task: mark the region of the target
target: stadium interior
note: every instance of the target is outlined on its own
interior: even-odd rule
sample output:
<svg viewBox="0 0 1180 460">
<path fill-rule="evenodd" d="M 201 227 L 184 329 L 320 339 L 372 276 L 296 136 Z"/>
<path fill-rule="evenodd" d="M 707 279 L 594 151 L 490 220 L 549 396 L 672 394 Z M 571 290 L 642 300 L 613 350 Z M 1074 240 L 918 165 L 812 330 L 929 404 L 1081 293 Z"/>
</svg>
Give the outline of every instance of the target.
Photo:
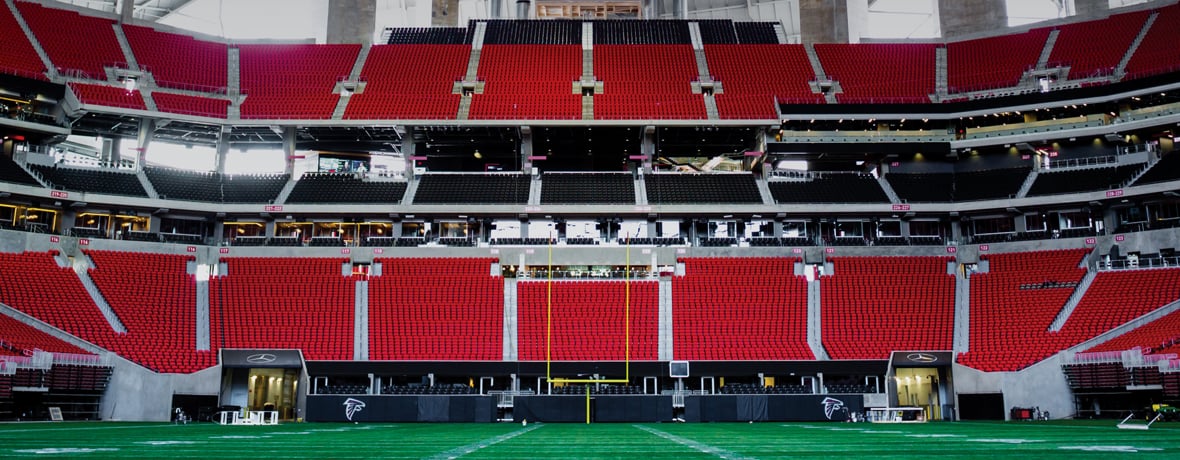
<svg viewBox="0 0 1180 460">
<path fill-rule="evenodd" d="M 0 17 L 0 420 L 47 420 L 53 407 L 67 420 L 169 421 L 181 413 L 211 421 L 217 413 L 272 412 L 282 421 L 652 421 L 845 420 L 872 408 L 917 408 L 904 416 L 930 420 L 1121 417 L 1154 404 L 1180 405 L 1180 159 L 1175 142 L 1180 110 L 1180 4 L 1166 0 L 1109 8 L 1106 1 L 1076 0 L 1077 15 L 1021 26 L 953 29 L 945 7 L 942 39 L 857 41 L 847 29 L 809 29 L 818 1 L 755 2 L 762 10 L 793 7 L 793 22 L 774 12 L 739 19 L 684 7 L 687 2 L 516 2 L 493 1 L 487 13 L 460 24 L 386 28 L 375 44 L 366 31 L 327 43 L 223 39 L 160 25 L 129 7 L 103 11 L 55 1 L 3 0 Z M 969 0 L 958 16 L 999 2 Z"/>
</svg>

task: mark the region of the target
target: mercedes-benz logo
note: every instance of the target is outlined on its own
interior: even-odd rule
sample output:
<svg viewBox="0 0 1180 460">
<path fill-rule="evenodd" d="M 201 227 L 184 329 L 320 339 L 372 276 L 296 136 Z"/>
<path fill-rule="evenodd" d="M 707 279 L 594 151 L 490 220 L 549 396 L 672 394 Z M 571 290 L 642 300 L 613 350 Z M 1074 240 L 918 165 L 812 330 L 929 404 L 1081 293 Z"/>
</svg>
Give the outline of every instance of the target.
<svg viewBox="0 0 1180 460">
<path fill-rule="evenodd" d="M 260 353 L 251 355 L 246 358 L 246 362 L 254 364 L 263 364 L 275 362 L 277 358 L 276 355 L 268 353 Z"/>
<path fill-rule="evenodd" d="M 926 353 L 911 353 L 906 356 L 908 361 L 919 363 L 932 363 L 937 362 L 939 358 L 934 355 Z"/>
</svg>

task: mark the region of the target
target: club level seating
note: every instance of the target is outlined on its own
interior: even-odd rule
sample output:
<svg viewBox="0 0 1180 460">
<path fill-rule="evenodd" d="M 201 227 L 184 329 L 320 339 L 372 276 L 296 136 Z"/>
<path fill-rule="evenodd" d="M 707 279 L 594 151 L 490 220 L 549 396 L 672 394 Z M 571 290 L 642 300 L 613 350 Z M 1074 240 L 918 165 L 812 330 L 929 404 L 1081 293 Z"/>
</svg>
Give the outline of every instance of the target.
<svg viewBox="0 0 1180 460">
<path fill-rule="evenodd" d="M 163 112 L 223 119 L 227 117 L 227 112 L 231 101 L 224 99 L 218 99 L 177 94 L 156 91 L 151 94 L 159 112 Z"/>
<path fill-rule="evenodd" d="M 1180 49 L 1174 45 L 1180 41 L 1180 29 L 1172 26 L 1180 22 L 1180 5 L 1172 5 L 1159 10 L 1159 14 L 1127 65 L 1125 71 L 1128 78 L 1137 78 L 1176 70 L 1180 61 Z"/>
<path fill-rule="evenodd" d="M 672 279 L 673 354 L 675 360 L 813 360 L 814 356 L 807 344 L 807 287 L 805 278 L 794 275 L 794 265 L 800 259 L 775 257 L 759 258 L 683 258 L 684 276 Z"/>
<path fill-rule="evenodd" d="M 264 45 L 240 45 L 241 84 L 242 92 L 247 95 L 241 106 L 241 118 L 246 119 L 327 119 L 332 115 L 340 96 L 332 92 L 338 79 L 349 75 L 359 53 L 361 45 L 288 45 L 268 44 Z"/>
<path fill-rule="evenodd" d="M 772 22 L 735 22 L 734 25 L 738 38 L 738 42 L 742 44 L 780 44 L 779 38 L 775 28 L 776 23 Z"/>
<path fill-rule="evenodd" d="M 652 20 L 636 21 L 598 20 L 593 22 L 593 35 L 597 62 L 597 51 L 601 45 L 688 45 L 692 43 L 687 21 L 675 20 Z"/>
<path fill-rule="evenodd" d="M 73 191 L 130 196 L 144 197 L 148 196 L 137 176 L 127 171 L 86 169 L 54 166 L 30 165 L 31 169 L 37 172 L 55 188 Z"/>
<path fill-rule="evenodd" d="M 724 237 L 700 237 L 697 244 L 701 247 L 736 247 L 739 242 L 738 238 Z"/>
<path fill-rule="evenodd" d="M 683 45 L 596 45 L 594 49 L 594 72 L 596 77 L 603 82 L 603 93 L 595 93 L 595 119 L 701 119 L 705 117 L 703 96 L 691 93 L 691 83 L 700 79 L 691 46 Z"/>
<path fill-rule="evenodd" d="M 425 174 L 421 178 L 413 200 L 414 204 L 527 204 L 531 181 L 528 175 L 511 173 L 502 174 Z"/>
<path fill-rule="evenodd" d="M 1073 288 L 1022 290 L 1021 285 L 1046 281 L 1080 282 L 1086 270 L 1077 266 L 1086 255 L 1089 249 L 1074 249 L 1007 254 L 982 255 L 981 259 L 989 260 L 989 273 L 976 273 L 971 277 L 970 350 L 957 358 L 960 363 L 983 371 L 1012 371 L 1022 369 L 1057 351 L 1056 344 L 1047 341 L 1048 329 L 1074 290 Z"/>
<path fill-rule="evenodd" d="M 1050 29 L 1034 29 L 1029 32 L 957 42 L 947 44 L 947 75 L 949 92 L 956 93 L 1011 87 L 1017 84 L 1025 71 L 1035 67 L 1049 35 Z"/>
<path fill-rule="evenodd" d="M 209 202 L 242 203 L 272 203 L 290 178 L 289 174 L 262 174 L 224 175 L 214 172 L 193 171 L 156 167 L 145 167 L 144 172 L 162 200 L 168 199 Z"/>
<path fill-rule="evenodd" d="M 1072 389 L 1115 389 L 1124 390 L 1131 383 L 1130 374 L 1121 363 L 1092 363 L 1063 365 L 1062 368 Z"/>
<path fill-rule="evenodd" d="M 0 253 L 0 299 L 0 303 L 10 306 L 75 336 L 106 348 L 117 341 L 116 334 L 93 301 L 72 269 L 68 267 L 59 267 L 54 259 L 55 252 Z"/>
<path fill-rule="evenodd" d="M 500 45 L 511 44 L 534 45 L 580 45 L 582 41 L 582 23 L 578 21 L 557 21 L 545 19 L 536 20 L 487 20 L 483 45 Z"/>
<path fill-rule="evenodd" d="M 106 75 L 104 68 L 109 66 L 126 68 L 127 65 L 113 28 L 115 23 L 108 19 L 84 15 L 71 11 L 46 7 L 36 3 L 25 1 L 15 2 L 19 12 L 58 71 L 62 73 L 79 73 L 83 76 L 94 79 L 105 79 Z"/>
<path fill-rule="evenodd" d="M 1051 66 L 1068 66 L 1070 78 L 1078 79 L 1087 77 L 1113 75 L 1116 68 L 1134 40 L 1143 28 L 1150 11 L 1140 11 L 1116 15 L 1096 21 L 1063 25 L 1058 28 L 1059 33 L 1053 46 L 1049 61 Z"/>
<path fill-rule="evenodd" d="M 824 102 L 823 94 L 813 94 L 809 85 L 815 76 L 802 45 L 706 45 L 704 49 L 713 79 L 721 82 L 724 87 L 724 93 L 715 95 L 721 118 L 746 119 L 777 119 L 775 102 L 808 103 L 818 104 Z"/>
<path fill-rule="evenodd" d="M 101 392 L 106 390 L 113 369 L 108 366 L 74 365 L 70 364 L 54 364 L 44 376 L 43 384 L 51 391 L 94 392 Z"/>
<path fill-rule="evenodd" d="M 719 173 L 694 175 L 676 174 L 650 174 L 645 177 L 647 198 L 650 203 L 675 204 L 716 203 L 762 203 L 762 199 L 753 175 L 747 174 L 729 174 Z"/>
<path fill-rule="evenodd" d="M 1137 172 L 1142 169 L 1144 165 L 1125 165 L 1112 168 L 1087 169 L 1057 172 L 1048 171 L 1039 173 L 1028 192 L 1028 196 L 1035 196 L 1096 191 L 1101 191 L 1118 187 L 1124 182 L 1128 180 Z"/>
<path fill-rule="evenodd" d="M 209 279 L 211 340 L 217 347 L 234 348 L 300 348 L 308 360 L 347 360 L 353 358 L 353 341 L 355 292 L 353 279 L 341 274 L 342 266 L 348 259 L 326 258 L 240 258 L 221 258 L 227 266 L 227 274 Z"/>
<path fill-rule="evenodd" d="M 461 45 L 471 43 L 468 39 L 468 29 L 461 27 L 423 27 L 419 28 L 392 28 L 387 44 L 394 45 L 420 44 L 437 45 Z"/>
<path fill-rule="evenodd" d="M 154 370 L 164 372 L 189 373 L 214 365 L 216 361 L 216 352 L 196 350 L 196 288 L 194 275 L 186 274 L 186 264 L 195 260 L 192 256 L 108 251 L 84 251 L 94 264 L 89 273 L 92 280 L 128 331 L 120 340 L 114 350 L 122 356 Z"/>
<path fill-rule="evenodd" d="M 935 92 L 935 45 L 929 44 L 815 44 L 814 48 L 829 78 L 839 82 L 843 93 L 836 96 L 840 103 L 884 103 L 889 102 L 912 103 L 930 103 L 929 95 Z"/>
<path fill-rule="evenodd" d="M 738 44 L 738 36 L 733 22 L 729 20 L 697 20 L 698 27 L 702 43 L 706 45 L 729 44 Z"/>
<path fill-rule="evenodd" d="M 222 201 L 228 203 L 272 203 L 289 180 L 291 175 L 285 174 L 249 174 L 231 175 L 227 174 L 221 176 L 222 194 Z"/>
<path fill-rule="evenodd" d="M 947 264 L 954 259 L 950 257 L 838 257 L 828 259 L 834 265 L 834 274 L 820 278 L 823 345 L 832 359 L 887 359 L 893 350 L 950 350 L 954 326 L 954 276 L 947 273 Z"/>
<path fill-rule="evenodd" d="M 40 350 L 48 352 L 79 354 L 91 354 L 86 351 L 7 315 L 0 314 L 0 354 L 19 356 L 30 356 L 34 350 Z"/>
<path fill-rule="evenodd" d="M 482 48 L 478 76 L 485 84 L 483 93 L 473 95 L 470 113 L 471 119 L 580 119 L 582 115 L 581 95 L 573 92 L 572 82 L 580 78 L 582 71 L 582 51 L 579 45 L 487 45 Z"/>
<path fill-rule="evenodd" d="M 303 174 L 287 198 L 286 203 L 400 203 L 407 187 L 407 182 L 368 181 L 360 179 L 353 174 L 343 173 L 331 173 L 309 172 Z"/>
<path fill-rule="evenodd" d="M 947 202 L 1010 198 L 1017 194 L 1029 172 L 1029 168 L 1008 168 L 992 170 L 948 173 L 889 173 L 884 176 L 899 197 L 908 202 Z"/>
<path fill-rule="evenodd" d="M 1136 180 L 1134 184 L 1139 185 L 1170 181 L 1180 179 L 1180 154 L 1172 153 L 1164 156 L 1145 173 Z"/>
<path fill-rule="evenodd" d="M 38 187 L 42 187 L 40 183 L 19 165 L 12 160 L 12 158 L 6 155 L 0 155 L 0 181 Z"/>
<path fill-rule="evenodd" d="M 370 358 L 376 360 L 463 360 L 496 361 L 503 359 L 503 279 L 490 273 L 496 259 L 460 258 L 384 258 L 375 260 L 382 266 L 381 276 L 369 279 L 369 316 Z"/>
<path fill-rule="evenodd" d="M 227 71 L 228 53 L 226 44 L 199 40 L 189 36 L 158 31 L 151 28 L 122 23 L 123 30 L 139 65 L 150 71 L 156 84 L 162 87 L 214 92 L 224 92 L 227 85 Z M 219 116 L 225 118 L 224 110 Z"/>
<path fill-rule="evenodd" d="M 560 361 L 621 361 L 626 359 L 648 361 L 656 360 L 658 348 L 658 287 L 655 281 L 521 281 L 517 282 L 518 302 L 518 358 L 523 361 L 545 361 L 550 359 Z"/>
<path fill-rule="evenodd" d="M 601 203 L 606 204 L 633 204 L 635 200 L 634 179 L 631 174 L 623 173 L 544 173 L 542 177 L 541 204 L 564 204 L 568 203 L 591 204 Z"/>
<path fill-rule="evenodd" d="M 453 93 L 454 82 L 461 80 L 465 74 L 471 47 L 467 45 L 376 45 L 371 48 L 360 77 L 366 82 L 365 92 L 351 96 L 345 115 L 345 119 L 375 119 L 392 118 L 415 119 L 455 119 L 461 96 Z M 432 63 L 424 67 L 423 62 Z"/>
<path fill-rule="evenodd" d="M 380 389 L 380 394 L 405 395 L 455 395 L 476 394 L 476 389 L 470 386 L 462 384 L 451 384 L 449 385 L 395 385 L 385 386 Z"/>
<path fill-rule="evenodd" d="M 786 247 L 809 246 L 814 245 L 811 239 L 806 237 L 755 237 L 748 240 L 750 246 L 761 247 Z"/>
<path fill-rule="evenodd" d="M 83 104 L 142 110 L 148 110 L 141 94 L 138 90 L 127 91 L 124 87 L 77 83 L 69 83 L 69 88 Z"/>
<path fill-rule="evenodd" d="M 830 203 L 863 202 L 888 203 L 889 199 L 875 177 L 869 174 L 824 174 L 807 181 L 771 181 L 767 183 L 773 198 L 779 203 Z"/>
<path fill-rule="evenodd" d="M 8 7 L 0 8 L 0 39 L 5 44 L 0 49 L 0 72 L 9 73 L 42 80 L 46 79 L 45 73 L 46 69 L 44 64 L 26 35 L 20 27 L 12 12 Z"/>
</svg>

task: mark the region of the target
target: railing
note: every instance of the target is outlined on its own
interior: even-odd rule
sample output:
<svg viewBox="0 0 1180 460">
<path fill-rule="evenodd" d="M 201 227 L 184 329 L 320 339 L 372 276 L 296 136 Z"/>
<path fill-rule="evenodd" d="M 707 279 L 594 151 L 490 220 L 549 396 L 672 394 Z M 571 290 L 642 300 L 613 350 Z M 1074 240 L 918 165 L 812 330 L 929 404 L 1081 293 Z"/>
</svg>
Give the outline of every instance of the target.
<svg viewBox="0 0 1180 460">
<path fill-rule="evenodd" d="M 1100 262 L 1097 267 L 1099 271 L 1131 270 L 1144 269 L 1169 268 L 1175 268 L 1180 267 L 1180 256 L 1172 257 L 1141 258 L 1135 259 L 1123 259 Z"/>
<path fill-rule="evenodd" d="M 1117 157 L 1112 155 L 1083 158 L 1076 158 L 1060 160 L 1050 160 L 1050 168 L 1061 168 L 1087 166 L 1113 164 L 1117 164 Z"/>
</svg>

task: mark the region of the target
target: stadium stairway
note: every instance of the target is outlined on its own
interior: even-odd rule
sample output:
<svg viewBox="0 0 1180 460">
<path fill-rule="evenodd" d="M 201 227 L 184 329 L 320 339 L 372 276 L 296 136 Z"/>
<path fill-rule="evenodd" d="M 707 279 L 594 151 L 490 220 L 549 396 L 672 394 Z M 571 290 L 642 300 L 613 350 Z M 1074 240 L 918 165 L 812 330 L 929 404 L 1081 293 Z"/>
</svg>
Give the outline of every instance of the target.
<svg viewBox="0 0 1180 460">
<path fill-rule="evenodd" d="M 936 47 L 935 85 L 936 95 L 940 98 L 946 97 L 949 92 L 948 76 L 947 51 L 946 47 Z"/>
<path fill-rule="evenodd" d="M 1051 325 L 1049 330 L 1053 332 L 1059 332 L 1082 299 L 1097 276 L 1097 270 L 1087 267 L 1087 271 Z"/>
<path fill-rule="evenodd" d="M 900 198 L 893 189 L 891 185 L 886 178 L 882 175 L 878 175 L 877 181 L 883 191 L 890 201 L 890 203 L 900 203 L 902 202 Z"/>
<path fill-rule="evenodd" d="M 228 108 L 227 118 L 231 120 L 240 120 L 242 99 L 241 94 L 240 49 L 232 46 L 227 47 L 227 94 L 232 101 Z"/>
<path fill-rule="evenodd" d="M 211 349 L 211 338 L 210 323 L 211 319 L 210 308 L 210 293 L 208 278 L 196 277 L 194 286 L 195 290 L 196 312 L 196 325 L 195 348 L 199 351 L 206 351 Z M 190 273 L 195 273 L 196 263 L 190 263 Z"/>
<path fill-rule="evenodd" d="M 823 346 L 822 339 L 821 287 L 819 277 L 807 283 L 807 291 L 808 295 L 807 306 L 807 342 L 813 354 L 817 360 L 829 360 L 830 357 Z M 797 264 L 797 269 L 803 264 Z M 804 266 L 803 269 L 809 269 Z"/>
<path fill-rule="evenodd" d="M 1158 155 L 1149 153 L 1147 161 L 1142 169 L 1129 177 L 1119 188 L 1125 188 L 1135 183 L 1158 163 L 1162 157 Z"/>
<path fill-rule="evenodd" d="M 149 198 L 155 200 L 159 199 L 159 195 L 154 186 L 147 177 L 142 168 L 137 168 L 135 172 L 136 177 L 147 194 Z"/>
<path fill-rule="evenodd" d="M 635 201 L 636 205 L 648 205 L 647 199 L 646 184 L 644 178 L 647 174 L 638 174 L 634 181 Z"/>
<path fill-rule="evenodd" d="M 1018 191 L 1015 198 L 1025 198 L 1033 185 L 1036 181 L 1039 171 L 1034 168 L 1029 173 L 1025 180 Z"/>
<path fill-rule="evenodd" d="M 970 342 L 970 278 L 966 276 L 964 272 L 956 270 L 955 277 L 956 281 L 955 292 L 955 308 L 953 321 L 954 329 L 954 334 L 952 338 L 952 350 L 955 356 L 969 350 Z"/>
<path fill-rule="evenodd" d="M 73 261 L 71 267 L 78 277 L 87 292 L 104 317 L 108 322 L 112 330 L 123 335 L 128 331 L 109 304 L 103 296 L 97 286 L 91 278 L 88 271 L 94 264 L 85 253 L 78 251 L 73 257 Z"/>
<path fill-rule="evenodd" d="M 671 278 L 661 278 L 658 282 L 658 342 L 657 359 L 664 361 L 669 361 L 674 359 L 673 350 L 674 345 L 673 341 L 672 320 L 672 283 Z"/>
<path fill-rule="evenodd" d="M 503 360 L 508 361 L 513 361 L 517 360 L 518 354 L 518 324 L 517 320 L 518 302 L 517 278 L 504 277 L 504 309 L 503 332 Z"/>
<path fill-rule="evenodd" d="M 1124 77 L 1126 67 L 1159 16 L 1159 12 L 1153 11 L 1146 20 L 1144 25 L 1129 47 L 1121 60 L 1115 70 L 1115 77 L 1120 80 Z"/>
<path fill-rule="evenodd" d="M 1041 70 L 1046 69 L 1058 36 L 1060 32 L 1058 29 L 1052 29 L 1049 34 L 1037 62 L 1036 69 Z"/>
<path fill-rule="evenodd" d="M 284 186 L 280 191 L 276 197 L 274 203 L 277 204 L 285 204 L 295 186 L 296 186 L 300 178 L 292 175 Z"/>
<path fill-rule="evenodd" d="M 45 50 L 36 38 L 27 22 L 19 12 L 14 3 L 14 0 L 4 0 L 6 6 L 11 12 L 21 29 L 40 58 L 47 71 L 47 75 L 51 78 L 57 78 L 58 76 L 56 69 Z"/>
<path fill-rule="evenodd" d="M 369 316 L 368 312 L 369 308 L 368 280 L 364 279 L 357 279 L 354 283 L 355 300 L 354 311 L 354 336 L 353 359 L 359 361 L 367 361 L 369 358 Z"/>
<path fill-rule="evenodd" d="M 372 47 L 372 43 L 363 43 L 348 77 L 348 81 L 354 83 L 359 83 L 362 72 Z M 343 95 L 338 100 L 338 102 L 330 118 L 334 120 L 342 120 L 346 112 L 348 104 L 352 97 Z"/>
</svg>

